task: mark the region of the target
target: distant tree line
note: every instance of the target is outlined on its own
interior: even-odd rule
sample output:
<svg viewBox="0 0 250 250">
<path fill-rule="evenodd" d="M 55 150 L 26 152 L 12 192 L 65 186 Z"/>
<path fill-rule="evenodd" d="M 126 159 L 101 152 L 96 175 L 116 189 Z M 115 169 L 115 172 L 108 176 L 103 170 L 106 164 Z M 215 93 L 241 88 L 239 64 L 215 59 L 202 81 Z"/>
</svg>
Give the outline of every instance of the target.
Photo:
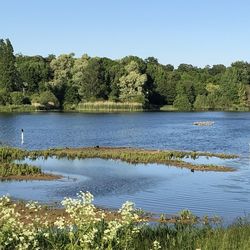
<svg viewBox="0 0 250 250">
<path fill-rule="evenodd" d="M 159 63 L 155 57 L 149 57 L 144 60 L 136 56 L 128 56 L 118 60 L 112 60 L 108 58 L 90 57 L 85 54 L 79 58 L 75 58 L 73 53 L 58 56 L 50 55 L 46 57 L 38 56 L 26 56 L 19 54 L 15 55 L 11 41 L 0 39 L 0 105 L 19 105 L 28 104 L 49 106 L 60 108 L 72 105 L 76 105 L 81 102 L 103 101 L 107 100 L 115 102 L 137 102 L 142 104 L 146 107 L 156 106 L 171 105 L 179 110 L 223 110 L 231 107 L 242 108 L 249 106 L 248 98 L 250 85 L 250 66 L 249 62 L 238 61 L 233 63 L 228 68 L 220 64 L 201 68 L 186 64 L 180 64 L 176 69 L 170 64 L 164 65 Z"/>
</svg>

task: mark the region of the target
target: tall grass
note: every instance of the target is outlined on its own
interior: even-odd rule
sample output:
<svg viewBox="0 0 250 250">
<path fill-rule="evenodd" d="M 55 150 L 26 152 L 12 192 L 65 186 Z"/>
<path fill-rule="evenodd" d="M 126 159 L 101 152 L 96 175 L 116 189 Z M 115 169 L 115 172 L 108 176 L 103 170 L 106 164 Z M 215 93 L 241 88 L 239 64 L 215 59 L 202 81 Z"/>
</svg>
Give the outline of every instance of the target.
<svg viewBox="0 0 250 250">
<path fill-rule="evenodd" d="M 0 105 L 0 112 L 32 112 L 37 111 L 36 107 L 35 107 L 31 105 L 5 105 L 7 106 Z"/>
<path fill-rule="evenodd" d="M 16 160 L 21 160 L 25 158 L 28 154 L 28 152 L 27 151 L 16 148 L 8 147 L 0 147 L 0 162 L 10 162 Z"/>
<path fill-rule="evenodd" d="M 98 101 L 94 102 L 89 102 L 79 103 L 76 109 L 76 110 L 81 111 L 105 111 L 109 112 L 114 111 L 143 111 L 143 104 L 139 103 L 128 102 L 120 103 L 122 102 L 103 101 Z"/>
<path fill-rule="evenodd" d="M 0 166 L 0 178 L 4 178 L 11 177 L 16 176 L 14 177 L 23 176 L 31 176 L 38 175 L 42 174 L 41 168 L 34 166 L 26 164 L 7 163 L 1 163 Z"/>
<path fill-rule="evenodd" d="M 7 147 L 0 147 L 0 179 L 12 179 L 10 178 L 17 179 L 21 179 L 24 177 L 29 177 L 32 179 L 35 175 L 38 180 L 39 176 L 43 178 L 41 179 L 46 179 L 46 177 L 53 179 L 53 175 L 47 175 L 43 173 L 40 167 L 35 166 L 27 164 L 21 164 L 13 162 L 17 160 L 21 160 L 26 159 L 24 158 L 28 156 L 28 151 L 23 150 L 15 148 Z"/>
</svg>

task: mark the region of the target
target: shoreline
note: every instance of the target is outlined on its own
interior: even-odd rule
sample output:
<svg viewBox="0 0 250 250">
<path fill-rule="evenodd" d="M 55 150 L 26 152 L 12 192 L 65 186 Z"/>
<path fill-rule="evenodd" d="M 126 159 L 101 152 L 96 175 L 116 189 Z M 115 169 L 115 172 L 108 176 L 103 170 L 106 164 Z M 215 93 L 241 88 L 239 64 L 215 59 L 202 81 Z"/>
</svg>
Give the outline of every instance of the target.
<svg viewBox="0 0 250 250">
<path fill-rule="evenodd" d="M 163 106 L 157 106 L 145 108 L 138 108 L 134 109 L 126 108 L 91 108 L 80 108 L 76 107 L 72 108 L 58 108 L 54 109 L 50 108 L 46 109 L 38 109 L 37 107 L 30 105 L 8 105 L 6 106 L 0 105 L 0 113 L 22 113 L 51 112 L 74 113 L 111 113 L 124 112 L 129 113 L 140 112 L 172 112 L 170 113 L 177 112 L 186 112 L 190 113 L 195 112 L 250 112 L 250 107 L 238 108 L 232 107 L 225 109 L 193 109 L 189 111 L 183 110 L 179 110 L 173 107 L 168 107 L 169 105 L 166 105 L 167 107 Z M 95 105 L 95 103 L 92 104 Z"/>
</svg>

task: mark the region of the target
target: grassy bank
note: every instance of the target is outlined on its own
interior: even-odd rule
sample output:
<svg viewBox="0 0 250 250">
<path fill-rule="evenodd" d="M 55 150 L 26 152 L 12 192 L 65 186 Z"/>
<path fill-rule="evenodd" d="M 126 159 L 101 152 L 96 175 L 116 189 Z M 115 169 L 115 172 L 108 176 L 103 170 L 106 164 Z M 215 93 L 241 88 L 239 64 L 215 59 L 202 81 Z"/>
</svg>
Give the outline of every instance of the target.
<svg viewBox="0 0 250 250">
<path fill-rule="evenodd" d="M 138 215 L 133 203 L 127 202 L 117 211 L 115 216 L 110 216 L 108 213 L 96 208 L 93 204 L 93 196 L 89 193 L 80 193 L 77 199 L 65 198 L 62 202 L 64 209 L 56 210 L 44 208 L 35 202 L 30 202 L 26 204 L 13 204 L 8 197 L 4 197 L 0 198 L 0 243 L 1 249 L 74 249 L 79 249 L 90 250 L 94 249 L 105 250 L 120 250 L 129 249 L 133 250 L 166 249 L 171 250 L 188 249 L 192 250 L 195 249 L 248 250 L 250 246 L 250 222 L 246 219 L 242 219 L 227 227 L 207 221 L 202 223 L 196 220 L 194 215 L 188 211 L 182 211 L 175 222 L 171 223 L 157 223 L 153 225 L 148 225 L 144 219 Z"/>
</svg>

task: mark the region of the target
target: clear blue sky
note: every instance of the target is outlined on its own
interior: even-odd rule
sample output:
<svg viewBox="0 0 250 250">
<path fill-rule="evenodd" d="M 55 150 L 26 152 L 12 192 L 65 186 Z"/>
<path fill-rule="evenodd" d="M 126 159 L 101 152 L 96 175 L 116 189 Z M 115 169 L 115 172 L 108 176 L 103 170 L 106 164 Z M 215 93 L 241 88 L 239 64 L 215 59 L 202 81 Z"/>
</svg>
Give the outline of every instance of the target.
<svg viewBox="0 0 250 250">
<path fill-rule="evenodd" d="M 58 54 L 74 52 L 78 56 L 86 53 L 92 56 L 108 57 L 118 59 L 128 55 L 136 55 L 144 58 L 151 56 L 157 57 L 162 64 L 170 63 L 176 66 L 182 63 L 188 63 L 199 66 L 211 65 L 221 63 L 228 65 L 233 61 L 239 60 L 250 61 L 250 0 L 244 0 L 109 0 L 7 0 L 0 3 L 0 38 L 10 38 L 16 52 L 28 55 L 34 55 L 39 54 L 45 56 L 49 54 Z"/>
</svg>

